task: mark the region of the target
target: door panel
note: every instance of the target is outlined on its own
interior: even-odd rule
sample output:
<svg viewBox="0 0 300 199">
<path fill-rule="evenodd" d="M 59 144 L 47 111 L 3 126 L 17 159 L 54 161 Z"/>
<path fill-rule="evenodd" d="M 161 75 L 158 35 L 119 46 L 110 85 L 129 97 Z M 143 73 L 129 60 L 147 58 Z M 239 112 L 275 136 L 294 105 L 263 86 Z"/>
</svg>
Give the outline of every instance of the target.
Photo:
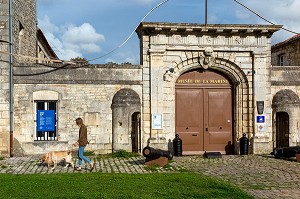
<svg viewBox="0 0 300 199">
<path fill-rule="evenodd" d="M 203 148 L 203 90 L 199 89 L 176 89 L 176 131 L 179 135 L 182 140 L 183 144 L 183 151 L 198 151 Z"/>
<path fill-rule="evenodd" d="M 231 93 L 231 89 L 205 89 L 205 98 L 204 111 L 205 109 L 204 116 L 204 122 L 206 130 L 204 134 L 204 150 L 209 151 L 213 150 L 218 151 L 225 151 L 225 147 L 230 141 L 232 144 L 232 106 Z"/>
<path fill-rule="evenodd" d="M 141 144 L 140 145 L 141 133 L 141 127 L 140 112 L 136 112 L 132 114 L 132 123 L 131 127 L 132 127 L 131 133 L 132 147 L 132 152 L 136 152 L 136 153 L 140 152 L 140 148 Z"/>
<path fill-rule="evenodd" d="M 285 112 L 277 112 L 276 115 L 276 147 L 289 147 L 289 115 Z"/>
<path fill-rule="evenodd" d="M 222 75 L 213 71 L 205 70 L 193 70 L 182 74 L 176 81 L 175 98 L 176 107 L 175 110 L 175 119 L 176 125 L 175 129 L 182 140 L 183 152 L 210 151 L 217 151 L 226 152 L 225 147 L 228 148 L 229 143 L 232 143 L 233 136 L 232 129 L 232 86 L 229 79 Z"/>
</svg>

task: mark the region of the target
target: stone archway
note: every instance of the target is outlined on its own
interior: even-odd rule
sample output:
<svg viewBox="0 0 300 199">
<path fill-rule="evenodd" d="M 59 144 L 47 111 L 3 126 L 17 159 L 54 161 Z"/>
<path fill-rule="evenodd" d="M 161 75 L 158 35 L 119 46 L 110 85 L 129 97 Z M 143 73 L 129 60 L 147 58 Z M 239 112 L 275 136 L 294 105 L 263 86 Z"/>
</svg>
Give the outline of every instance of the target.
<svg viewBox="0 0 300 199">
<path fill-rule="evenodd" d="M 230 152 L 225 150 L 229 148 L 227 145 L 233 141 L 233 134 L 232 127 L 233 123 L 232 96 L 232 83 L 228 78 L 222 74 L 212 70 L 194 69 L 183 74 L 177 79 L 175 89 L 175 105 L 176 132 L 181 137 L 183 145 L 183 150 L 185 154 L 193 153 L 201 153 L 205 151 L 218 151 L 222 153 L 233 153 L 232 144 Z"/>
<path fill-rule="evenodd" d="M 234 121 L 232 127 L 232 133 L 233 131 L 231 146 L 231 148 L 233 144 L 235 152 L 233 153 L 238 153 L 238 145 L 237 141 L 242 135 L 242 133 L 246 133 L 249 138 L 251 135 L 254 132 L 253 125 L 250 120 L 245 120 L 245 118 L 249 118 L 253 117 L 250 110 L 253 105 L 248 102 L 252 100 L 252 95 L 250 95 L 252 89 L 249 85 L 248 78 L 241 68 L 231 61 L 226 59 L 222 58 L 222 56 L 211 59 L 212 62 L 208 64 L 208 67 L 203 67 L 203 62 L 198 60 L 205 58 L 195 56 L 181 62 L 174 67 L 172 78 L 168 81 L 175 85 L 178 78 L 183 74 L 189 71 L 194 70 L 214 71 L 225 76 L 230 81 L 232 92 L 232 113 L 233 117 L 232 121 Z M 251 147 L 254 145 L 251 143 Z M 251 150 L 252 153 L 252 147 Z"/>
<path fill-rule="evenodd" d="M 139 95 L 135 91 L 131 89 L 121 89 L 114 95 L 111 106 L 112 110 L 112 150 L 115 151 L 121 150 L 132 151 L 137 151 L 141 148 L 140 137 L 140 132 L 135 132 L 136 130 L 140 131 L 140 128 L 136 127 L 136 123 L 140 116 L 141 108 L 141 104 Z M 133 147 L 133 140 L 136 143 Z"/>
<path fill-rule="evenodd" d="M 298 140 L 292 140 L 293 135 L 290 134 L 297 133 L 290 130 L 296 128 L 297 124 L 294 124 L 294 121 L 290 119 L 295 117 L 297 116 L 297 112 L 299 111 L 300 100 L 298 95 L 293 91 L 288 89 L 284 89 L 277 92 L 274 96 L 272 101 L 273 115 L 273 119 L 275 124 L 274 129 L 275 132 L 273 138 L 275 145 L 274 147 L 287 147 L 291 146 L 291 143 L 296 142 L 298 142 Z"/>
</svg>

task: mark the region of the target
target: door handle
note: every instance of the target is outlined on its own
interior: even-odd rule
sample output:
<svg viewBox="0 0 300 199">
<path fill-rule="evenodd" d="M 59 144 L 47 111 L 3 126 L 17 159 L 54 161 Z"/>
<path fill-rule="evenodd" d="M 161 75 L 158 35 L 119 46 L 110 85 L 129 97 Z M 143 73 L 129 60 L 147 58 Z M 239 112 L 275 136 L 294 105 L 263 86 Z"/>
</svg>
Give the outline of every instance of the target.
<svg viewBox="0 0 300 199">
<path fill-rule="evenodd" d="M 192 134 L 192 136 L 197 136 L 197 134 Z"/>
</svg>

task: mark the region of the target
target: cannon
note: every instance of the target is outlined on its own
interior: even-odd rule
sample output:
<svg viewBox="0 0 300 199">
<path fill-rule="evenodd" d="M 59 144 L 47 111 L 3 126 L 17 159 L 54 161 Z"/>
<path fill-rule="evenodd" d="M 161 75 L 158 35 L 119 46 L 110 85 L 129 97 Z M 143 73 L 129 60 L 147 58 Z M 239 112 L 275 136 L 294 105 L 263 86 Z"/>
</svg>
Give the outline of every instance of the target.
<svg viewBox="0 0 300 199">
<path fill-rule="evenodd" d="M 300 147 L 298 146 L 291 146 L 293 147 L 289 147 L 275 148 L 272 153 L 270 154 L 275 156 L 274 157 L 278 159 L 279 158 L 283 158 L 296 157 L 296 155 L 300 153 Z"/>
<path fill-rule="evenodd" d="M 169 151 L 168 151 L 157 149 L 151 148 L 153 147 L 146 146 L 143 150 L 143 156 L 146 157 L 145 164 L 146 165 L 152 165 L 156 164 L 161 166 L 161 167 L 166 165 L 168 162 L 168 160 L 172 160 L 173 158 L 173 154 Z"/>
</svg>

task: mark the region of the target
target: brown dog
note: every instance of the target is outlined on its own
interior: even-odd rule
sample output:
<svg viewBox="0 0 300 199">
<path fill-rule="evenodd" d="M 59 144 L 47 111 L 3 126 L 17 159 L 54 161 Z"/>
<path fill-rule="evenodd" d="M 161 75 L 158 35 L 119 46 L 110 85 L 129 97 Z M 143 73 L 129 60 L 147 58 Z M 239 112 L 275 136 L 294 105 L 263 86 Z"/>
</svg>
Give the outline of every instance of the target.
<svg viewBox="0 0 300 199">
<path fill-rule="evenodd" d="M 52 169 L 56 169 L 55 168 L 60 161 L 65 160 L 66 164 L 65 168 L 66 168 L 70 165 L 72 165 L 73 170 L 74 168 L 74 164 L 72 160 L 72 152 L 70 151 L 52 151 L 54 152 L 50 152 L 43 155 L 41 159 L 41 163 L 47 163 L 48 166 L 53 164 L 53 165 Z"/>
</svg>

